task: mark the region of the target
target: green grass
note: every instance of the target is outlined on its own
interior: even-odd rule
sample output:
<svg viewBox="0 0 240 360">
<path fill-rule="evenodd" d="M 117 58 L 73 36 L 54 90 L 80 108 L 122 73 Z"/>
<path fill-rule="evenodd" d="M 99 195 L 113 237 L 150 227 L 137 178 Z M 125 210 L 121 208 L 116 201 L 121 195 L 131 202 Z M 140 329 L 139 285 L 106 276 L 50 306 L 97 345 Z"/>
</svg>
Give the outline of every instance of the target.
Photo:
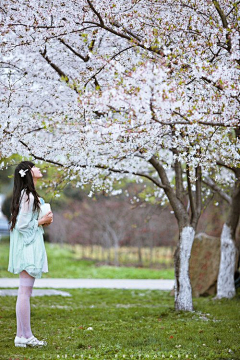
<svg viewBox="0 0 240 360">
<path fill-rule="evenodd" d="M 31 297 L 31 321 L 33 334 L 40 339 L 45 339 L 48 343 L 48 347 L 39 349 L 21 348 L 16 348 L 13 343 L 16 332 L 16 324 L 15 311 L 16 297 L 0 297 L 0 359 L 8 360 L 79 359 L 177 359 L 194 360 L 217 359 L 221 360 L 230 359 L 239 360 L 240 290 L 234 299 L 213 300 L 213 297 L 201 298 L 193 298 L 194 312 L 175 312 L 174 307 L 174 299 L 169 292 L 153 290 L 82 289 L 67 291 L 73 296 L 64 298 L 60 296 Z M 84 260 L 79 260 L 77 252 L 73 248 L 46 243 L 49 266 L 49 272 L 42 277 L 97 278 L 174 278 L 173 269 L 165 270 L 158 270 L 143 268 L 126 267 L 98 266 L 96 261 Z M 4 240 L 0 244 L 0 277 L 19 277 L 7 272 L 9 246 L 8 241 Z M 90 326 L 94 330 L 87 330 Z"/>
<path fill-rule="evenodd" d="M 196 359 L 200 360 L 211 359 L 240 359 L 239 343 L 240 307 L 240 290 L 233 300 L 215 300 L 211 297 L 194 299 L 194 312 L 175 312 L 174 307 L 174 299 L 168 292 L 152 290 L 82 289 L 68 291 L 73 295 L 68 298 L 57 296 L 31 297 L 31 320 L 33 334 L 40 339 L 45 339 L 48 343 L 48 347 L 39 349 L 17 348 L 13 345 L 16 330 L 15 309 L 16 297 L 0 297 L 0 306 L 1 310 L 0 319 L 0 359 L 24 360 L 61 359 L 161 359 Z M 87 330 L 90 326 L 94 330 Z"/>
<path fill-rule="evenodd" d="M 117 267 L 105 265 L 98 265 L 98 260 L 85 260 L 79 259 L 79 254 L 74 248 L 66 245 L 62 246 L 57 244 L 45 243 L 48 259 L 49 272 L 41 277 L 46 278 L 104 278 L 121 279 L 125 278 L 132 279 L 174 279 L 174 269 L 172 268 L 159 270 L 159 269 L 128 267 L 121 266 Z M 0 241 L 0 277 L 18 277 L 18 275 L 14 275 L 7 271 L 8 263 L 9 245 L 9 241 L 5 239 L 4 241 Z"/>
</svg>

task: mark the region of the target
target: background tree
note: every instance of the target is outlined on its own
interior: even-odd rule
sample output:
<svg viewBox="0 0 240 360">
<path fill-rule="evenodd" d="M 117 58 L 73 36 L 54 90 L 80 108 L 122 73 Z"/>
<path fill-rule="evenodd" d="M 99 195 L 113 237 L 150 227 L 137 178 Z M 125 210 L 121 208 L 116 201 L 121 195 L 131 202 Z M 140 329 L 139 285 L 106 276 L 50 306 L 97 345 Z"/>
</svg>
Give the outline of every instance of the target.
<svg viewBox="0 0 240 360">
<path fill-rule="evenodd" d="M 205 177 L 205 182 L 213 191 L 218 193 L 229 205 L 229 208 L 225 222 L 222 229 L 221 238 L 221 257 L 217 285 L 217 298 L 230 298 L 234 297 L 236 293 L 235 284 L 235 273 L 239 257 L 239 250 L 236 244 L 236 235 L 240 212 L 240 168 L 228 166 L 221 161 L 217 162 L 222 170 L 224 170 L 225 175 L 219 185 L 213 178 Z M 225 192 L 226 184 L 226 178 L 230 178 L 232 182 L 232 187 L 229 193 Z M 239 131 L 236 131 L 236 137 L 238 137 Z"/>
</svg>

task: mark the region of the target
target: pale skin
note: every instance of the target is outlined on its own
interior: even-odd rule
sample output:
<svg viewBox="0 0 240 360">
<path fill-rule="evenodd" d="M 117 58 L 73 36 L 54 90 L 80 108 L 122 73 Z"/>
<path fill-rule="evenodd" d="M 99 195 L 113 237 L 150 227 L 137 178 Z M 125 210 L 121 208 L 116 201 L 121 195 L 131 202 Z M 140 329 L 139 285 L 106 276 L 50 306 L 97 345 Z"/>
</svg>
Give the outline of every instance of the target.
<svg viewBox="0 0 240 360">
<path fill-rule="evenodd" d="M 38 225 L 48 226 L 49 225 L 53 222 L 53 213 L 50 211 L 44 216 L 40 219 L 38 221 Z M 31 169 L 32 176 L 33 178 L 34 186 L 36 186 L 37 182 L 37 180 L 43 177 L 43 175 L 38 167 L 34 166 Z"/>
</svg>

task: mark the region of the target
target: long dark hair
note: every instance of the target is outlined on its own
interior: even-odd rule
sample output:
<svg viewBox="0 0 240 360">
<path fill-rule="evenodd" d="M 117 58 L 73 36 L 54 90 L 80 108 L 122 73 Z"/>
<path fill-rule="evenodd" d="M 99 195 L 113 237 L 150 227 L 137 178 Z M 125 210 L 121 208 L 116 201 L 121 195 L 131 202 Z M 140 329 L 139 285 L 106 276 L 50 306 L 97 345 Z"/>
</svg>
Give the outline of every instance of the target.
<svg viewBox="0 0 240 360">
<path fill-rule="evenodd" d="M 19 210 L 21 199 L 20 200 L 21 192 L 24 188 L 28 197 L 27 201 L 29 202 L 29 194 L 32 193 L 34 197 L 34 204 L 33 208 L 34 212 L 35 210 L 39 211 L 40 209 L 40 205 L 39 196 L 35 188 L 31 171 L 31 168 L 36 165 L 32 162 L 30 161 L 22 161 L 22 162 L 18 164 L 15 170 L 14 175 L 14 181 L 13 194 L 11 206 L 11 215 L 10 222 L 11 226 L 10 230 L 13 230 L 15 226 L 17 217 Z M 29 170 L 25 172 L 25 176 L 22 177 L 20 173 L 18 172 L 21 170 Z"/>
</svg>

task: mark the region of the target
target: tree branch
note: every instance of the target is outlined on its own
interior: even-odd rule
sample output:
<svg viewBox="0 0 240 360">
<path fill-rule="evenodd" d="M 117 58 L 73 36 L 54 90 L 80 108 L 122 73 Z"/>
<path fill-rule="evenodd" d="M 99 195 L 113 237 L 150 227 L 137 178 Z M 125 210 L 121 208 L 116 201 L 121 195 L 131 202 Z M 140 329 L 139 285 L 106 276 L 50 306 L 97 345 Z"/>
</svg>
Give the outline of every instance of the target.
<svg viewBox="0 0 240 360">
<path fill-rule="evenodd" d="M 191 184 L 190 177 L 189 165 L 187 163 L 186 166 L 186 173 L 187 177 L 188 193 L 190 203 L 191 213 L 191 223 L 192 223 L 194 215 L 195 215 L 195 207 L 193 197 Z"/>
<path fill-rule="evenodd" d="M 28 131 L 27 132 L 22 134 L 23 136 L 34 132 L 37 132 L 44 129 L 44 127 L 42 127 Z"/>
<path fill-rule="evenodd" d="M 103 29 L 111 33 L 127 40 L 130 41 L 136 45 L 134 46 L 138 46 L 141 48 L 145 50 L 147 50 L 163 57 L 165 57 L 166 56 L 161 48 L 159 48 L 156 46 L 150 46 L 148 47 L 144 45 L 139 42 L 134 38 L 122 33 L 115 30 L 105 25 L 102 25 L 98 23 L 90 21 L 84 21 L 83 24 L 85 23 L 88 24 L 92 24 L 102 28 Z"/>
<path fill-rule="evenodd" d="M 227 165 L 221 160 L 219 160 L 215 163 L 217 163 L 217 165 L 222 166 L 232 171 L 236 174 L 236 171 L 237 169 L 233 167 Z"/>
<path fill-rule="evenodd" d="M 42 56 L 48 63 L 58 74 L 60 77 L 64 77 L 65 78 L 67 83 L 69 82 L 69 78 L 68 77 L 57 65 L 52 62 L 46 54 L 46 45 L 44 51 L 40 50 L 39 51 L 39 52 Z"/>
<path fill-rule="evenodd" d="M 178 199 L 182 202 L 183 200 L 184 189 L 183 186 L 182 172 L 182 168 L 181 163 L 177 160 L 175 160 L 174 165 L 175 173 L 176 191 L 176 195 Z M 172 149 L 173 153 L 178 154 L 177 150 L 176 149 Z"/>
<path fill-rule="evenodd" d="M 206 176 L 205 176 L 203 180 L 203 184 L 204 183 L 209 187 L 215 192 L 216 192 L 226 201 L 231 205 L 232 200 L 230 196 L 225 193 L 210 177 Z"/>
<path fill-rule="evenodd" d="M 124 27 L 116 21 L 112 21 L 114 22 L 110 23 L 118 28 L 119 28 L 123 27 L 121 28 L 131 36 L 137 40 L 137 41 L 141 42 L 142 40 L 142 39 L 132 32 Z"/>
<path fill-rule="evenodd" d="M 44 28 L 42 29 L 47 29 L 62 28 L 66 26 L 64 25 L 55 26 L 39 25 L 32 25 L 20 23 L 9 23 L 11 24 L 7 24 L 7 26 L 21 26 L 29 28 L 39 29 Z M 3 25 L 1 22 L 0 25 Z"/>
<path fill-rule="evenodd" d="M 23 73 L 23 75 L 27 75 L 28 73 L 27 74 L 26 70 L 23 70 L 17 66 L 13 64 L 6 62 L 0 61 L 0 64 L 7 65 L 6 68 L 10 68 L 17 69 L 18 71 Z M 4 66 L 3 68 L 5 68 Z"/>
<path fill-rule="evenodd" d="M 219 2 L 217 0 L 213 0 L 213 3 L 220 17 L 224 28 L 227 29 L 228 27 L 228 23 L 225 15 L 223 11 L 220 6 Z M 231 49 L 231 37 L 229 32 L 226 36 L 227 51 L 228 50 L 230 53 Z"/>
<path fill-rule="evenodd" d="M 44 51 L 39 50 L 39 51 L 42 56 L 48 63 L 58 74 L 60 77 L 64 77 L 65 80 L 67 82 L 65 83 L 69 83 L 69 79 L 67 75 L 55 64 L 50 60 L 46 54 L 46 45 Z M 74 91 L 78 94 L 78 91 L 75 85 L 73 87 Z"/>
<path fill-rule="evenodd" d="M 197 179 L 196 182 L 196 201 L 195 212 L 193 216 L 192 226 L 195 228 L 198 222 L 198 220 L 201 214 L 202 204 L 202 193 L 201 189 L 202 179 L 201 166 L 198 165 L 195 170 L 195 175 Z"/>
<path fill-rule="evenodd" d="M 155 156 L 152 156 L 152 157 L 149 161 L 152 165 L 157 171 L 161 180 L 163 185 L 165 185 L 165 192 L 174 211 L 175 216 L 178 220 L 180 228 L 184 226 L 189 223 L 189 218 L 186 210 L 182 202 L 178 199 L 171 186 L 169 181 L 165 170 L 161 163 L 157 160 Z"/>
<path fill-rule="evenodd" d="M 190 122 L 188 118 L 184 115 L 176 111 L 174 111 L 171 113 L 178 115 L 182 118 L 186 120 L 185 122 L 179 122 L 169 123 L 169 125 L 172 124 L 182 124 L 191 125 L 196 124 L 196 122 Z M 197 121 L 197 124 L 199 124 L 209 126 L 215 126 L 220 127 L 218 126 L 227 127 L 232 127 L 232 125 L 228 124 L 221 123 L 216 123 L 204 121 Z M 159 120 L 155 119 L 154 120 L 162 124 L 164 124 L 168 125 L 168 123 L 160 122 Z M 219 115 L 221 115 L 220 113 Z"/>
<path fill-rule="evenodd" d="M 215 86 L 218 90 L 222 91 L 223 90 L 223 86 L 221 85 L 219 85 L 215 83 L 209 79 L 203 76 L 200 78 L 208 83 L 210 83 L 214 85 L 214 88 Z"/>
<path fill-rule="evenodd" d="M 63 44 L 71 51 L 77 56 L 81 58 L 84 62 L 87 62 L 89 59 L 89 55 L 88 55 L 85 57 L 79 53 L 77 52 L 69 45 L 62 39 L 59 39 L 59 41 Z"/>
<path fill-rule="evenodd" d="M 224 28 L 227 28 L 228 25 L 226 17 L 223 11 L 220 6 L 219 2 L 216 0 L 214 0 L 212 1 L 220 17 Z"/>
<path fill-rule="evenodd" d="M 28 149 L 29 153 L 34 159 L 41 160 L 45 162 L 52 163 L 50 164 L 57 165 L 63 167 L 63 164 L 60 163 L 49 159 L 46 159 L 44 158 L 33 154 L 30 148 L 24 141 L 20 140 L 19 141 L 22 145 Z"/>
<path fill-rule="evenodd" d="M 136 172 L 130 172 L 126 170 L 120 170 L 112 168 L 110 168 L 106 166 L 96 165 L 95 167 L 100 169 L 112 171 L 111 172 L 119 173 L 123 173 L 131 175 L 139 176 L 144 177 L 151 181 L 160 188 L 165 189 L 166 189 L 166 186 L 159 182 L 155 179 L 149 175 L 147 174 Z"/>
<path fill-rule="evenodd" d="M 227 18 L 229 16 L 234 9 L 236 9 L 235 6 L 233 6 L 231 10 L 230 10 L 226 16 Z M 238 1 L 233 5 L 236 5 L 240 4 L 240 1 Z"/>
<path fill-rule="evenodd" d="M 104 27 L 104 23 L 102 18 L 99 12 L 95 9 L 90 0 L 87 0 L 88 3 L 93 12 L 96 14 L 99 20 L 102 27 Z"/>
<path fill-rule="evenodd" d="M 180 162 L 176 159 L 174 162 L 175 175 L 176 191 L 176 195 L 178 199 L 182 202 L 183 200 L 184 189 L 183 185 L 182 170 L 182 166 Z M 178 150 L 176 148 L 172 148 L 172 153 L 178 156 L 179 154 Z M 173 138 L 175 135 L 175 127 L 173 126 L 171 126 L 172 134 Z"/>
<path fill-rule="evenodd" d="M 133 48 L 133 46 L 129 46 L 129 47 L 123 49 L 117 53 L 112 56 L 107 62 L 107 63 L 100 68 L 94 75 L 92 75 L 84 85 L 85 88 L 89 82 L 97 76 L 95 75 L 97 75 L 107 66 L 109 62 L 119 55 L 123 52 L 128 50 L 132 48 Z"/>
</svg>

